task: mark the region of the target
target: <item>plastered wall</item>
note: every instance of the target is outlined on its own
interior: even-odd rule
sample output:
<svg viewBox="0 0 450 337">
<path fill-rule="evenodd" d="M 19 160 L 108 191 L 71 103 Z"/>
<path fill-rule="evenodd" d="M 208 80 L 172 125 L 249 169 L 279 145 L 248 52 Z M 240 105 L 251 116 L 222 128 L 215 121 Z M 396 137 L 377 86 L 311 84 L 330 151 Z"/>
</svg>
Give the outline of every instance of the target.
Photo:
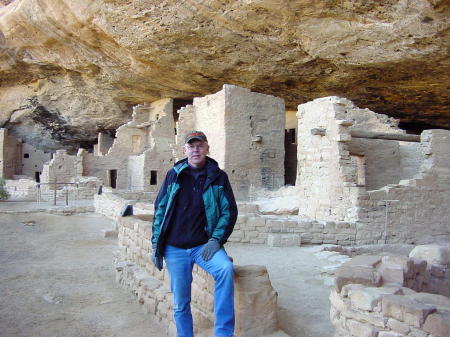
<svg viewBox="0 0 450 337">
<path fill-rule="evenodd" d="M 224 85 L 222 90 L 214 94 L 199 98 L 195 98 L 192 105 L 180 110 L 180 119 L 178 123 L 178 133 L 177 138 L 178 146 L 183 143 L 184 135 L 190 130 L 202 130 L 207 134 L 210 150 L 210 154 L 228 174 L 237 198 L 247 199 L 252 189 L 267 188 L 278 188 L 284 184 L 284 132 L 285 118 L 284 101 L 279 98 L 252 92 L 248 89 L 230 85 Z M 177 150 L 180 156 L 182 150 Z"/>
<path fill-rule="evenodd" d="M 26 143 L 22 143 L 22 174 L 35 179 L 35 172 L 42 172 L 43 166 L 47 162 L 51 159 L 51 153 L 47 153 L 43 151 L 37 149 Z M 28 154 L 28 158 L 24 158 L 26 154 Z"/>
</svg>

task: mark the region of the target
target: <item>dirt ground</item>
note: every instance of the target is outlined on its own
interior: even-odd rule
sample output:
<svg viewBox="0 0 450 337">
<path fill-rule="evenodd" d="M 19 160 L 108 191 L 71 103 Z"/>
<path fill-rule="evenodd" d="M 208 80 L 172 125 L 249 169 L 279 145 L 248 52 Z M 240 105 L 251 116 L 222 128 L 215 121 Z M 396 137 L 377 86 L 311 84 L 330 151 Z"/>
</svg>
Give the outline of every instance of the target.
<svg viewBox="0 0 450 337">
<path fill-rule="evenodd" d="M 43 213 L 31 213 L 29 214 L 0 214 L 0 337 L 7 337 L 149 337 L 158 337 L 157 331 L 161 329 L 142 312 L 140 307 L 131 296 L 115 286 L 112 264 L 112 252 L 117 246 L 116 240 L 102 238 L 101 229 L 112 227 L 111 221 L 99 215 L 91 214 L 68 216 L 51 215 Z"/>
<path fill-rule="evenodd" d="M 65 216 L 44 213 L 4 214 L 0 213 L 0 337 L 61 337 L 159 337 L 157 332 L 165 329 L 151 320 L 151 316 L 145 315 L 133 297 L 115 285 L 112 264 L 112 252 L 117 248 L 117 240 L 103 238 L 100 230 L 112 227 L 112 222 L 103 216 L 92 214 Z M 273 286 L 279 295 L 279 325 L 291 337 L 332 337 L 333 328 L 329 319 L 330 276 L 325 276 L 323 270 L 337 263 L 324 259 L 319 259 L 314 253 L 314 247 L 271 248 L 265 245 L 227 245 L 227 250 L 237 265 L 259 264 L 267 266 Z"/>
</svg>

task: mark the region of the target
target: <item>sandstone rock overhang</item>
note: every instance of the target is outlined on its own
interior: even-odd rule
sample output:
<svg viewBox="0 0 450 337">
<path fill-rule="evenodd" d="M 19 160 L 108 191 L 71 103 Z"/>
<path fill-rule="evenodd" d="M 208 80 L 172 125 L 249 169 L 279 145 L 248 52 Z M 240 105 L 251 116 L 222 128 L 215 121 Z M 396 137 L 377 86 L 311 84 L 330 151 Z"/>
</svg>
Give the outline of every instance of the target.
<svg viewBox="0 0 450 337">
<path fill-rule="evenodd" d="M 189 98 L 217 92 L 226 82 L 285 99 L 287 108 L 295 111 L 297 105 L 321 96 L 336 95 L 350 98 L 359 106 L 399 118 L 405 127 L 419 131 L 425 128 L 450 128 L 449 53 L 449 3 L 440 0 L 367 2 L 362 0 L 341 2 L 304 0 L 296 1 L 251 0 L 245 1 L 134 1 L 112 0 L 78 2 L 66 0 L 2 0 L 0 7 L 0 126 L 15 129 L 18 136 L 50 137 L 57 142 L 68 141 L 93 140 L 99 130 L 113 130 L 128 119 L 134 104 L 153 101 L 162 97 Z M 41 110 L 56 118 L 45 125 L 33 118 Z"/>
</svg>

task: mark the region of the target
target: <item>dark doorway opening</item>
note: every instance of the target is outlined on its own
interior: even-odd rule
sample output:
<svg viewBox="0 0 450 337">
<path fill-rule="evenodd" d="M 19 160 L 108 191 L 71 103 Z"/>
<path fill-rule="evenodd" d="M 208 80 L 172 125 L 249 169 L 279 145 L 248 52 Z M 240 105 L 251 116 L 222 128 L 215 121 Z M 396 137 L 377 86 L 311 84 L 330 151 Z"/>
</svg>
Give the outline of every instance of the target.
<svg viewBox="0 0 450 337">
<path fill-rule="evenodd" d="M 41 172 L 35 172 L 35 181 L 39 183 L 40 181 L 40 176 Z"/>
<path fill-rule="evenodd" d="M 285 158 L 284 162 L 285 172 L 285 185 L 295 185 L 297 173 L 297 146 L 296 133 L 296 129 L 286 129 L 285 132 Z"/>
<path fill-rule="evenodd" d="M 115 189 L 116 188 L 117 176 L 117 170 L 113 169 L 114 170 L 109 170 L 109 175 L 110 187 Z"/>
<path fill-rule="evenodd" d="M 150 185 L 157 185 L 157 171 L 151 170 L 150 173 L 151 174 L 150 177 Z"/>
</svg>

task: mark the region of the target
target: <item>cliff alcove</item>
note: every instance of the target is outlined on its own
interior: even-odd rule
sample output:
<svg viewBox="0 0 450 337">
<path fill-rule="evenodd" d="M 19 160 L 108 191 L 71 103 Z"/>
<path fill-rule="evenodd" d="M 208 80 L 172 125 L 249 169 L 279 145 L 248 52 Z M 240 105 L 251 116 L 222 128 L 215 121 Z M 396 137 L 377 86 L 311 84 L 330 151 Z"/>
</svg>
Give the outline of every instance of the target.
<svg viewBox="0 0 450 337">
<path fill-rule="evenodd" d="M 242 86 L 261 93 L 274 95 L 284 99 L 288 110 L 296 110 L 297 105 L 319 97 L 336 95 L 349 98 L 360 106 L 401 119 L 401 126 L 412 131 L 420 131 L 426 128 L 450 128 L 449 95 L 449 2 L 444 0 L 391 0 L 382 2 L 313 0 L 286 1 L 262 0 L 230 1 L 226 0 L 186 1 L 165 0 L 159 1 L 123 0 L 76 1 L 62 0 L 2 0 L 0 4 L 0 127 L 9 128 L 12 134 L 34 145 L 50 149 L 95 141 L 97 133 L 115 129 L 130 118 L 133 105 L 166 97 L 186 99 L 216 92 L 226 83 Z"/>
</svg>

